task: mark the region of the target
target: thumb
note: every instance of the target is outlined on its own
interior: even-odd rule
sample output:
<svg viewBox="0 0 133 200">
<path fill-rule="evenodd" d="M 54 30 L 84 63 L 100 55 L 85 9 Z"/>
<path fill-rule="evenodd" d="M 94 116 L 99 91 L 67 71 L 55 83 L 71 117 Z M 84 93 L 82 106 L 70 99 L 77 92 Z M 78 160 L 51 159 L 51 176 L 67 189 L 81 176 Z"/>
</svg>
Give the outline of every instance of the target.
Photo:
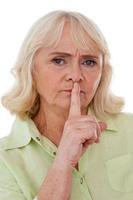
<svg viewBox="0 0 133 200">
<path fill-rule="evenodd" d="M 101 132 L 105 130 L 106 130 L 107 126 L 108 125 L 104 122 L 98 122 L 100 127 Z"/>
</svg>

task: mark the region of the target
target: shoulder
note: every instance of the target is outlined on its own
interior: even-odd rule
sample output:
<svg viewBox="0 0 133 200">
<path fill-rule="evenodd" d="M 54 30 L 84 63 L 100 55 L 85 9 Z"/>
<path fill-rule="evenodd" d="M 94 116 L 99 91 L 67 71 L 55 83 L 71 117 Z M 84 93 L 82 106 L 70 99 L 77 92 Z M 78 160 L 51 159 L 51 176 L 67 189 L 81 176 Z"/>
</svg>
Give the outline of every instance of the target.
<svg viewBox="0 0 133 200">
<path fill-rule="evenodd" d="M 30 143 L 32 136 L 32 132 L 30 124 L 30 120 L 28 120 L 28 118 L 24 120 L 21 119 L 17 117 L 12 125 L 10 133 L 5 137 L 1 138 L 0 139 L 0 150 L 4 150 L 15 149 L 28 145 Z"/>
<path fill-rule="evenodd" d="M 121 132 L 126 133 L 131 133 L 132 136 L 133 134 L 133 115 L 132 113 L 122 112 L 114 116 L 109 118 L 111 123 L 113 124 L 117 131 L 123 133 Z"/>
<path fill-rule="evenodd" d="M 117 125 L 121 124 L 121 125 L 125 126 L 123 125 L 129 125 L 133 127 L 133 114 L 132 113 L 122 112 L 121 113 L 116 115 L 113 119 L 114 123 Z"/>
</svg>

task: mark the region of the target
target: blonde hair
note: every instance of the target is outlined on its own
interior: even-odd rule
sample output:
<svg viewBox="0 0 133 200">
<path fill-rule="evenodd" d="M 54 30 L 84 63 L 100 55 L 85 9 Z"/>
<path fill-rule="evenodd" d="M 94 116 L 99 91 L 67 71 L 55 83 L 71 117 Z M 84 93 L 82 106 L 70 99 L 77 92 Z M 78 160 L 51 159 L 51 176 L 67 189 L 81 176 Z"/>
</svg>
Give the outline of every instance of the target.
<svg viewBox="0 0 133 200">
<path fill-rule="evenodd" d="M 89 105 L 94 111 L 95 116 L 99 118 L 105 118 L 108 114 L 112 115 L 120 113 L 124 103 L 123 99 L 114 95 L 110 90 L 110 86 L 112 74 L 112 68 L 109 61 L 110 59 L 110 53 L 105 39 L 103 35 L 97 26 L 93 21 L 82 14 L 77 12 L 58 10 L 49 13 L 41 18 L 35 22 L 24 40 L 16 61 L 15 66 L 11 69 L 11 73 L 15 76 L 15 82 L 13 86 L 7 94 L 2 97 L 2 102 L 3 106 L 7 108 L 11 113 L 11 114 L 15 114 L 22 118 L 26 115 L 33 117 L 38 113 L 40 106 L 40 100 L 39 95 L 36 89 L 35 83 L 33 77 L 34 58 L 36 51 L 42 47 L 56 46 L 60 40 L 63 29 L 65 25 L 65 22 L 69 22 L 71 28 L 70 28 L 73 40 L 76 42 L 76 45 L 85 50 L 88 50 L 89 46 L 87 42 L 86 36 L 89 36 L 96 46 L 102 52 L 103 56 L 103 68 L 101 80 L 94 97 Z"/>
</svg>

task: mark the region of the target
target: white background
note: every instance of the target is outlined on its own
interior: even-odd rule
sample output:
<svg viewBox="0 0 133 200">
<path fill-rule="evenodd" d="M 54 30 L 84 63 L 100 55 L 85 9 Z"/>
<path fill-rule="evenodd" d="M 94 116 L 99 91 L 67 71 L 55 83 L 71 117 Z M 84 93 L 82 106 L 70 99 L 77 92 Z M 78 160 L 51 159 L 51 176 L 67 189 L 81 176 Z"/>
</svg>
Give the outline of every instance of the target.
<svg viewBox="0 0 133 200">
<path fill-rule="evenodd" d="M 126 104 L 123 111 L 128 112 L 133 112 L 133 46 L 133 11 L 132 0 L 89 0 L 23 0 L 24 1 L 16 0 L 5 0 L 0 2 L 0 97 L 10 88 L 14 80 L 10 72 L 11 67 L 12 68 L 23 40 L 27 32 L 35 21 L 42 16 L 51 11 L 60 9 L 78 11 L 86 15 L 95 21 L 98 25 L 102 31 L 108 43 L 111 54 L 111 62 L 113 66 L 114 71 L 113 76 L 112 86 L 111 87 L 114 93 L 125 98 Z M 0 105 L 0 138 L 8 134 L 9 134 L 12 123 L 14 120 L 14 116 L 11 116 L 9 112 Z"/>
</svg>

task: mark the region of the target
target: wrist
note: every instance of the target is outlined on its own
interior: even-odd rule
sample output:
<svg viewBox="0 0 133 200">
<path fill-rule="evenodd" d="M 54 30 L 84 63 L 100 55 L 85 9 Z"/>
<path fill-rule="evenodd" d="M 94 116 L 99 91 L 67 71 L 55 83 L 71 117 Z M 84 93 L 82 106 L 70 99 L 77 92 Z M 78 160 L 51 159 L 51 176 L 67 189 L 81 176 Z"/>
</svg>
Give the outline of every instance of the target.
<svg viewBox="0 0 133 200">
<path fill-rule="evenodd" d="M 57 168 L 64 171 L 68 172 L 72 172 L 74 168 L 67 162 L 62 159 L 56 158 L 55 159 L 53 163 L 53 167 L 56 168 Z"/>
</svg>

